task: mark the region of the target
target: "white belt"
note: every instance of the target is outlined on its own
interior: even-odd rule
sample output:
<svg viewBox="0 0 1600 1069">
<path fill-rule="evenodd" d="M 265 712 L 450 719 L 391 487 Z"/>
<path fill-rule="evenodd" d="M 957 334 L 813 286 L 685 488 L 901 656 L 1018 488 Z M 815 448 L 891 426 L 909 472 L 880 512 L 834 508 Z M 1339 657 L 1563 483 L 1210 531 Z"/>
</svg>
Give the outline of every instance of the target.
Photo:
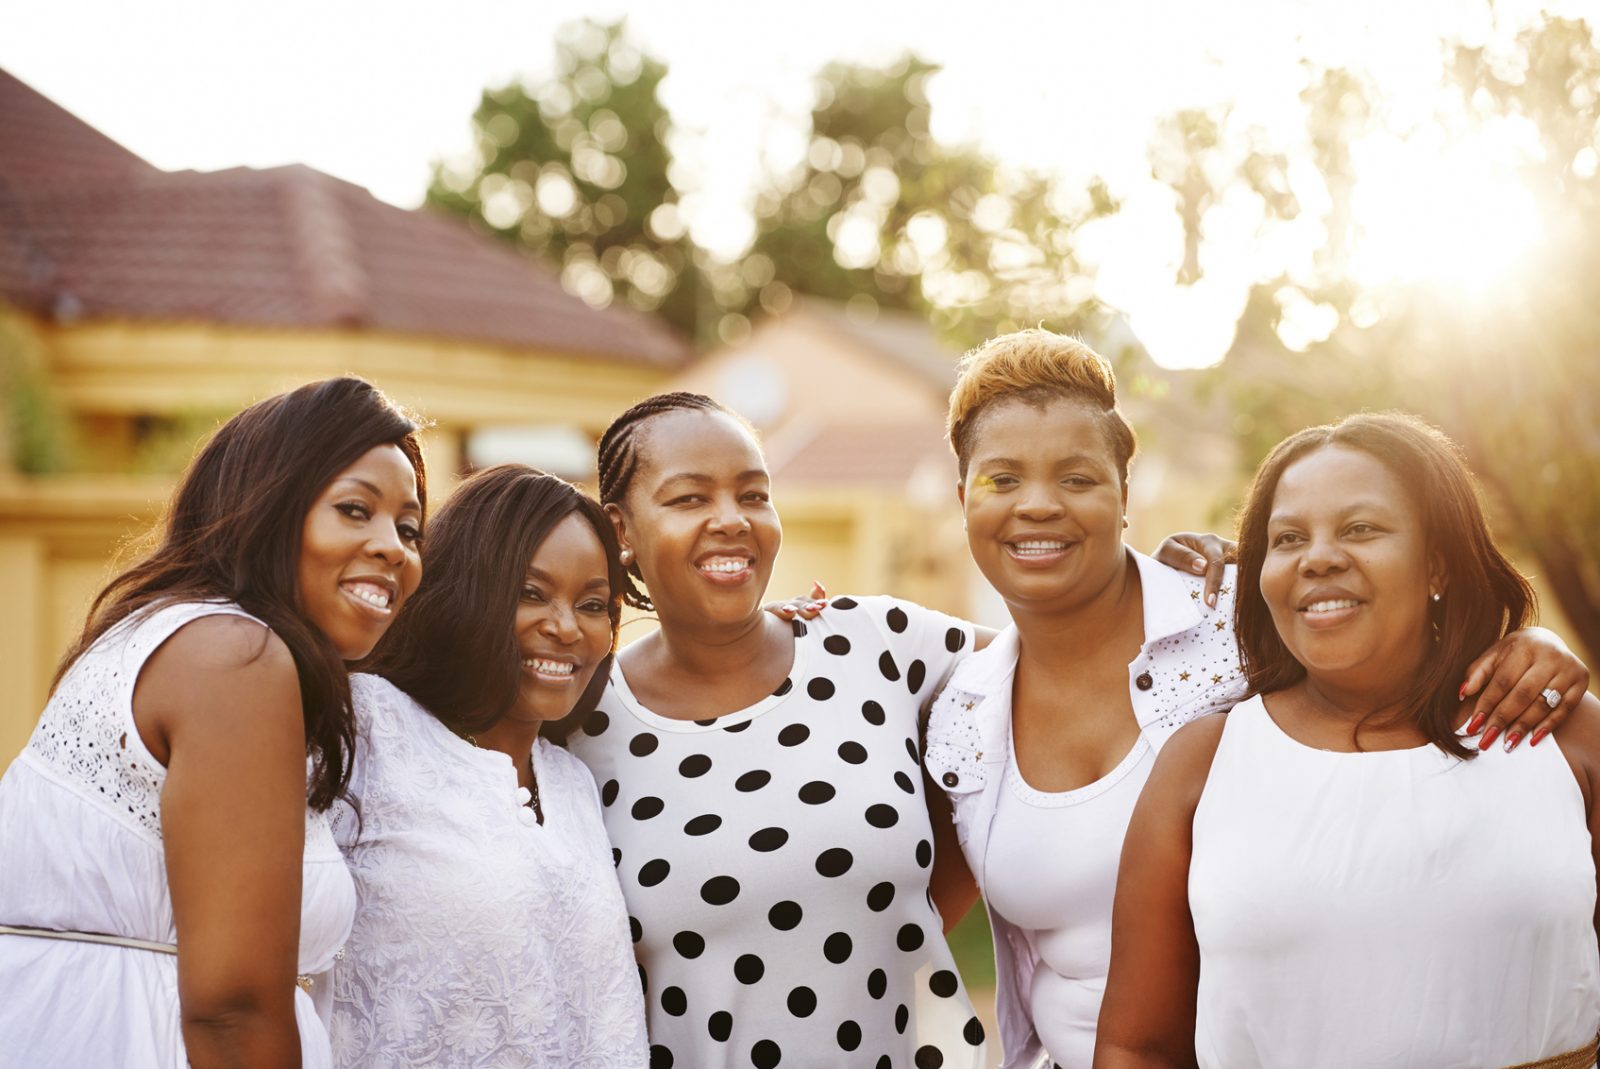
<svg viewBox="0 0 1600 1069">
<path fill-rule="evenodd" d="M 48 929 L 0 925 L 0 936 L 9 935 L 114 946 L 177 956 L 178 951 L 175 944 L 144 940 L 136 938 L 78 931 Z M 296 985 L 309 994 L 314 988 L 314 976 L 300 975 L 295 978 Z M 342 957 L 342 947 L 337 957 Z"/>
</svg>

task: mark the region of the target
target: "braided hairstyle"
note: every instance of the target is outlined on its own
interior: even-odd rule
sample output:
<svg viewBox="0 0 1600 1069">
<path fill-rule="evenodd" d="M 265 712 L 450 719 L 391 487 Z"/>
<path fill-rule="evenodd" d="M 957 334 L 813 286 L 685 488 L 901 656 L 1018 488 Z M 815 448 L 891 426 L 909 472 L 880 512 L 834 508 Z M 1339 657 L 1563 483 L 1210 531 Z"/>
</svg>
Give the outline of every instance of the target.
<svg viewBox="0 0 1600 1069">
<path fill-rule="evenodd" d="M 637 432 L 641 424 L 655 416 L 674 411 L 718 412 L 745 423 L 737 415 L 709 396 L 692 392 L 676 391 L 651 396 L 627 409 L 610 424 L 600 439 L 597 459 L 599 499 L 603 505 L 621 505 L 639 465 Z M 624 570 L 627 587 L 623 592 L 624 602 L 643 611 L 654 611 L 653 603 L 644 589 L 642 577 L 636 562 L 630 562 Z"/>
</svg>

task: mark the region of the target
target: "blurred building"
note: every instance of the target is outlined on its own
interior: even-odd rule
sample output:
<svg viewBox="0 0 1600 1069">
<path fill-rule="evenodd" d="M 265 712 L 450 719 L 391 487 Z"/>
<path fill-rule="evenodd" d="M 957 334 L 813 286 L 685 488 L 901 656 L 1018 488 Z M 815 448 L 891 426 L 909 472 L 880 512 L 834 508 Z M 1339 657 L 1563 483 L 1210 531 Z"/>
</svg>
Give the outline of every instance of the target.
<svg viewBox="0 0 1600 1069">
<path fill-rule="evenodd" d="M 654 318 L 619 309 L 596 311 L 564 291 L 556 278 L 497 240 L 474 233 L 458 220 L 386 206 L 359 188 L 303 166 L 198 173 L 161 171 L 0 70 L 0 469 L 0 583 L 9 601 L 0 623 L 0 768 L 22 745 L 47 692 L 48 681 L 120 545 L 149 529 L 193 445 L 222 418 L 256 399 L 309 380 L 349 372 L 365 376 L 433 421 L 425 441 L 436 502 L 470 465 L 517 458 L 580 479 L 592 473 L 592 442 L 617 411 L 663 386 L 690 356 L 686 344 Z"/>
</svg>

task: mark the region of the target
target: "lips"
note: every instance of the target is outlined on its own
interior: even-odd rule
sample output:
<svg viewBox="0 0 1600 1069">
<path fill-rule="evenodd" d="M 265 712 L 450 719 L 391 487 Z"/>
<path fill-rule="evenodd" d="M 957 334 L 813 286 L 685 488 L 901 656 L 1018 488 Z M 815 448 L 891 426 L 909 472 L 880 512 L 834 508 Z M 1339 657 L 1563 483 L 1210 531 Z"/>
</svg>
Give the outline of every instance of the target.
<svg viewBox="0 0 1600 1069">
<path fill-rule="evenodd" d="M 695 561 L 695 567 L 702 576 L 714 583 L 732 585 L 744 582 L 753 574 L 753 558 L 744 552 L 732 553 L 724 551 L 717 551 L 704 555 Z"/>
<path fill-rule="evenodd" d="M 364 576 L 342 580 L 339 585 L 342 592 L 350 599 L 365 608 L 386 617 L 390 614 L 398 593 L 398 585 L 393 579 L 381 576 Z"/>
<path fill-rule="evenodd" d="M 522 658 L 522 667 L 536 676 L 541 682 L 560 683 L 569 682 L 576 677 L 578 666 L 576 662 L 567 658 L 549 657 L 536 654 Z"/>
<path fill-rule="evenodd" d="M 1023 564 L 1046 565 L 1056 563 L 1064 557 L 1075 543 L 1051 534 L 1030 534 L 1004 540 L 1003 544 L 1008 555 L 1014 560 Z"/>
</svg>

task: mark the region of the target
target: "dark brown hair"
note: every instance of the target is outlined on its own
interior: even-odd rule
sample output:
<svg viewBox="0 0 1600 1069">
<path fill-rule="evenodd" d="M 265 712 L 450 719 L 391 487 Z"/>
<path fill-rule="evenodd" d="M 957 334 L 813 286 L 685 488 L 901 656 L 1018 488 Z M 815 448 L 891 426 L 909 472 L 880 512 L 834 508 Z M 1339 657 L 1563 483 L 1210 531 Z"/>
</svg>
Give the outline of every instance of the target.
<svg viewBox="0 0 1600 1069">
<path fill-rule="evenodd" d="M 716 412 L 729 416 L 748 428 L 746 421 L 710 397 L 702 394 L 681 391 L 657 394 L 637 403 L 618 416 L 608 427 L 599 441 L 597 455 L 599 499 L 603 505 L 622 504 L 639 464 L 638 434 L 640 426 L 652 417 L 674 411 Z M 642 576 L 635 562 L 625 568 L 625 586 L 620 588 L 626 603 L 647 612 L 655 608 L 643 587 Z"/>
<path fill-rule="evenodd" d="M 483 731 L 498 721 L 516 704 L 523 669 L 515 632 L 515 617 L 531 557 L 558 523 L 577 512 L 593 527 L 604 549 L 612 595 L 609 604 L 614 650 L 624 583 L 614 529 L 599 505 L 562 479 L 519 464 L 503 464 L 480 471 L 463 482 L 432 519 L 423 551 L 423 578 L 415 594 L 361 669 L 385 678 L 450 727 L 467 732 Z M 569 720 L 588 714 L 604 689 L 611 661 L 609 654 L 597 669 Z"/>
<path fill-rule="evenodd" d="M 307 803 L 323 811 L 343 792 L 348 780 L 354 737 L 347 667 L 330 641 L 299 610 L 297 571 L 305 518 L 316 498 L 337 475 L 374 447 L 391 444 L 400 448 L 415 470 L 419 500 L 426 506 L 425 468 L 416 435 L 418 423 L 367 381 L 351 376 L 316 382 L 259 402 L 230 419 L 203 447 L 188 468 L 168 508 L 159 542 L 148 556 L 110 581 L 94 600 L 81 635 L 59 665 L 55 684 L 88 647 L 128 616 L 159 603 L 215 599 L 230 600 L 265 623 L 289 648 L 298 671 L 308 752 L 314 758 Z"/>
<path fill-rule="evenodd" d="M 1395 474 L 1421 514 L 1427 551 L 1441 561 L 1448 584 L 1441 601 L 1429 605 L 1429 619 L 1438 639 L 1405 701 L 1428 740 L 1445 752 L 1465 758 L 1474 754 L 1455 734 L 1459 703 L 1457 686 L 1471 661 L 1505 633 L 1524 626 L 1535 614 L 1535 598 L 1530 586 L 1495 544 L 1472 477 L 1457 446 L 1439 430 L 1405 413 L 1356 414 L 1338 423 L 1305 429 L 1280 443 L 1261 464 L 1240 517 L 1235 629 L 1249 687 L 1258 694 L 1281 690 L 1303 679 L 1306 672 L 1281 641 L 1261 592 L 1260 577 L 1268 549 L 1267 529 L 1276 490 L 1286 468 L 1309 453 L 1337 445 L 1367 453 Z"/>
</svg>

